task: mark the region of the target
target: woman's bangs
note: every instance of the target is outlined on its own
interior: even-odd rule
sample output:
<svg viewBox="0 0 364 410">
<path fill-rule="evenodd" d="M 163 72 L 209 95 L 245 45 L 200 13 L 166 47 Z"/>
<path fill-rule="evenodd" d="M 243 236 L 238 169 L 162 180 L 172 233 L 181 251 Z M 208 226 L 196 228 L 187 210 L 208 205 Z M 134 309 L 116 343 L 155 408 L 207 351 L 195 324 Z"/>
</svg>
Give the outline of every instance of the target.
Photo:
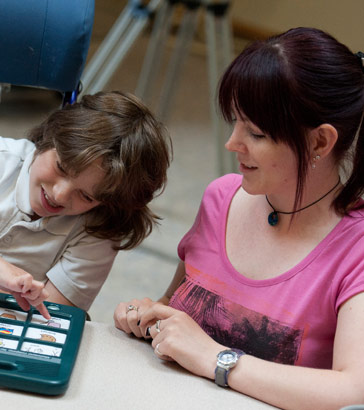
<svg viewBox="0 0 364 410">
<path fill-rule="evenodd" d="M 260 129 L 265 134 L 277 141 L 284 136 L 286 129 L 285 121 L 288 108 L 290 104 L 287 100 L 287 88 L 283 79 L 280 66 L 278 63 L 277 52 L 271 47 L 264 50 L 248 49 L 240 55 L 240 62 L 234 64 L 233 68 L 230 67 L 223 78 L 220 88 L 220 104 L 224 118 L 228 121 L 232 121 L 236 111 L 241 115 L 246 117 Z"/>
</svg>

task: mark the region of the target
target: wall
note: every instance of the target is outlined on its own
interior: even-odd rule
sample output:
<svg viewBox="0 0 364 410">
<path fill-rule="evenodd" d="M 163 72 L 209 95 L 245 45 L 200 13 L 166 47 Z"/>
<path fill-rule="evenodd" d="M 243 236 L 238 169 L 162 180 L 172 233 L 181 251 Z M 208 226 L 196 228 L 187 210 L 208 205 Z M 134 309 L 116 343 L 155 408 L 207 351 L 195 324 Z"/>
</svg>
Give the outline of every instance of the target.
<svg viewBox="0 0 364 410">
<path fill-rule="evenodd" d="M 328 32 L 345 44 L 355 52 L 360 50 L 364 51 L 364 0 L 231 0 L 231 8 L 234 31 L 242 31 L 246 30 L 256 37 L 282 32 L 290 28 L 300 26 L 306 26 L 315 27 Z"/>
</svg>

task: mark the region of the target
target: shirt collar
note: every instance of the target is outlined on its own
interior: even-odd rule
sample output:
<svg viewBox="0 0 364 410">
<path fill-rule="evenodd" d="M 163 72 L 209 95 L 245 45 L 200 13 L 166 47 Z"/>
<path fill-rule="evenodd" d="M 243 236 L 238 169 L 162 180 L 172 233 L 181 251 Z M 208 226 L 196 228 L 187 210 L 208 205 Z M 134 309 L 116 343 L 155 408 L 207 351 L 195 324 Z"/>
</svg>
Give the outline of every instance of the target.
<svg viewBox="0 0 364 410">
<path fill-rule="evenodd" d="M 26 156 L 21 169 L 19 175 L 16 186 L 16 190 L 15 195 L 17 207 L 18 207 L 20 211 L 28 215 L 33 215 L 34 213 L 31 207 L 30 202 L 30 193 L 29 189 L 30 177 L 30 166 L 33 160 L 34 156 L 34 151 Z"/>
</svg>

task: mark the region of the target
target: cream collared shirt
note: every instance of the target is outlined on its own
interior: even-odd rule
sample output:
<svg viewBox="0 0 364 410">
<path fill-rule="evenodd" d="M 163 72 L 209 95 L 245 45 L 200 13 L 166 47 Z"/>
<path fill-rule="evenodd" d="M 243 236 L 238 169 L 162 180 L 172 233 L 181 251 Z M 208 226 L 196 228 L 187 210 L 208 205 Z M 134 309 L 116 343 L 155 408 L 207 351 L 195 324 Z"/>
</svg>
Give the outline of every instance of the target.
<svg viewBox="0 0 364 410">
<path fill-rule="evenodd" d="M 47 217 L 32 221 L 29 215 L 33 214 L 29 200 L 29 170 L 34 154 L 35 148 L 33 143 L 25 139 L 17 140 L 0 137 L 0 256 L 9 262 L 25 270 L 33 275 L 35 279 L 45 282 L 48 278 L 60 292 L 75 305 L 83 309 L 88 310 L 103 284 L 112 266 L 116 253 L 112 248 L 113 242 L 96 238 L 86 233 L 83 228 L 84 216 L 61 216 Z"/>
</svg>

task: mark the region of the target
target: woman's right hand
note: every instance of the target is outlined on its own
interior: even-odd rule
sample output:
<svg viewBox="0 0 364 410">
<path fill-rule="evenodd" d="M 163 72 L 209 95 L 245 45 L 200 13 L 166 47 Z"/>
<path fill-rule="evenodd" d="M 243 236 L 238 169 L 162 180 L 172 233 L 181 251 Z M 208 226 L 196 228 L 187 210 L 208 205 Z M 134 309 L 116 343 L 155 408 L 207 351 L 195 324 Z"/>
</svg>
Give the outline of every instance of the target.
<svg viewBox="0 0 364 410">
<path fill-rule="evenodd" d="M 143 313 L 150 309 L 153 305 L 158 304 L 168 304 L 168 301 L 163 296 L 158 302 L 154 301 L 149 298 L 144 298 L 140 300 L 136 299 L 132 299 L 131 301 L 126 303 L 122 301 L 116 308 L 114 314 L 114 320 L 116 328 L 121 330 L 128 334 L 133 334 L 137 337 L 150 338 L 146 334 L 146 330 L 149 324 L 148 324 L 142 328 L 138 327 L 139 320 Z M 150 325 L 154 325 L 153 321 Z"/>
</svg>

